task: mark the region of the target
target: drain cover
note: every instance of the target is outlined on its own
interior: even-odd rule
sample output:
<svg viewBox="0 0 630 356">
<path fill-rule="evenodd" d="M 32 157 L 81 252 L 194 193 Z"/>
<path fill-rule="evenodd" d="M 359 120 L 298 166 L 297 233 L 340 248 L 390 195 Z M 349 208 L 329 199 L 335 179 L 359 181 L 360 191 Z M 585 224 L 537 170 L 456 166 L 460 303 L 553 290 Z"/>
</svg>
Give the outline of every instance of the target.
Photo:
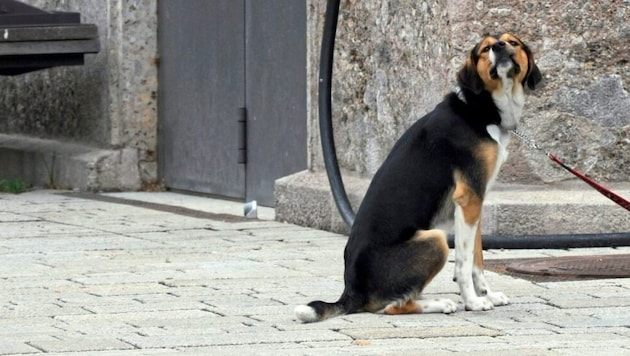
<svg viewBox="0 0 630 356">
<path fill-rule="evenodd" d="M 547 276 L 577 277 L 588 278 L 619 278 L 630 277 L 630 254 L 622 254 L 619 255 L 579 256 L 548 258 L 523 259 L 506 263 L 505 271 L 514 273 Z"/>
</svg>

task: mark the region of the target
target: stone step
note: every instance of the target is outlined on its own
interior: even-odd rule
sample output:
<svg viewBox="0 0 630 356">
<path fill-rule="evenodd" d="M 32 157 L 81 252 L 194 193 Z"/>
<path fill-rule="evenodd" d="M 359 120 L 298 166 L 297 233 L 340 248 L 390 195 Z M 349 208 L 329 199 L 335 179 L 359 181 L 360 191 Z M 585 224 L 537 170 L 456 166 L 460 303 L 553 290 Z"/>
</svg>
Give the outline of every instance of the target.
<svg viewBox="0 0 630 356">
<path fill-rule="evenodd" d="M 0 134 L 0 178 L 9 179 L 19 179 L 30 185 L 88 191 L 135 190 L 140 189 L 140 181 L 137 163 L 137 151 L 129 148 L 121 149 L 107 149 L 63 141 L 37 138 L 22 135 Z"/>
<path fill-rule="evenodd" d="M 484 235 L 540 235 L 630 232 L 630 212 L 611 201 L 581 181 L 576 180 L 544 185 L 522 185 L 497 183 L 489 193 L 484 204 L 482 227 Z M 277 220 L 334 232 L 348 233 L 348 228 L 340 217 L 331 194 L 327 177 L 325 172 L 303 171 L 276 181 L 275 199 Z M 348 176 L 343 176 L 345 187 L 355 212 L 369 184 L 369 180 Z M 620 196 L 630 199 L 630 183 L 606 184 Z"/>
</svg>

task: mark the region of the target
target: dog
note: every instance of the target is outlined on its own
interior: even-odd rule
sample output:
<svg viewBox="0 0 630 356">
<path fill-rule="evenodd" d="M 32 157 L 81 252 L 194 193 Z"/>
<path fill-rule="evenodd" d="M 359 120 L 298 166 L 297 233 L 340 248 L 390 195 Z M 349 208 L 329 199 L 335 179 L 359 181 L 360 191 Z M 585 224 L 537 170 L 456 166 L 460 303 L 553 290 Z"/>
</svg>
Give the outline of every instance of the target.
<svg viewBox="0 0 630 356">
<path fill-rule="evenodd" d="M 534 90 L 543 79 L 529 47 L 514 34 L 505 33 L 500 35 L 486 35 L 474 47 L 457 76 L 457 87 L 432 111 L 413 124 L 399 139 L 374 177 L 358 210 L 344 251 L 345 269 L 344 275 L 345 289 L 337 302 L 314 301 L 295 308 L 296 317 L 303 322 L 314 322 L 340 315 L 359 312 L 381 312 L 387 314 L 430 313 L 454 313 L 459 306 L 450 299 L 421 299 L 421 292 L 446 263 L 449 249 L 445 230 L 455 230 L 455 276 L 466 311 L 488 310 L 510 302 L 502 292 L 492 291 L 484 275 L 480 221 L 484 197 L 498 174 L 499 169 L 506 159 L 509 131 L 515 129 L 521 116 L 526 90 Z"/>
</svg>

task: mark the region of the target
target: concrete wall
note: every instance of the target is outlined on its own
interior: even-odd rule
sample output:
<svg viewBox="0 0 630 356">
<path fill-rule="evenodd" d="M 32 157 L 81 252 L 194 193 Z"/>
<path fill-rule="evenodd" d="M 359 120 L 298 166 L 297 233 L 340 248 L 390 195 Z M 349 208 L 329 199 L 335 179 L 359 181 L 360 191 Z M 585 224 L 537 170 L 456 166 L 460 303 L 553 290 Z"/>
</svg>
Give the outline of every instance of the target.
<svg viewBox="0 0 630 356">
<path fill-rule="evenodd" d="M 62 171 L 65 164 L 73 165 L 77 160 L 92 168 L 92 177 L 87 179 L 84 172 L 76 172 L 82 178 L 75 180 L 63 178 L 73 176 L 65 174 L 59 177 L 59 185 L 92 190 L 137 189 L 142 185 L 155 183 L 157 179 L 156 148 L 157 116 L 157 21 L 156 0 L 27 0 L 26 3 L 48 10 L 80 12 L 84 23 L 93 23 L 98 25 L 101 49 L 97 55 L 86 55 L 85 66 L 54 68 L 13 77 L 0 77 L 0 133 L 5 138 L 0 140 L 0 152 L 6 157 L 20 157 L 25 146 L 35 158 L 18 166 L 4 167 L 15 175 L 23 174 L 26 170 L 42 171 L 36 162 L 51 161 L 49 149 L 63 143 L 84 147 L 78 151 L 92 150 L 98 159 L 85 161 L 71 150 L 60 149 L 56 157 L 57 167 Z M 15 136 L 33 144 L 17 147 L 7 147 L 7 142 L 14 142 Z M 41 173 L 23 177 L 35 184 L 42 183 Z M 46 141 L 31 140 L 35 137 Z"/>
<path fill-rule="evenodd" d="M 530 45 L 544 75 L 545 85 L 528 97 L 521 125 L 540 145 L 591 176 L 605 182 L 630 182 L 630 96 L 627 89 L 630 82 L 630 2 L 626 0 L 590 1 L 586 0 L 556 1 L 528 0 L 524 1 L 452 0 L 419 1 L 415 0 L 342 0 L 337 35 L 333 87 L 333 119 L 338 156 L 351 200 L 358 206 L 370 178 L 378 168 L 399 136 L 416 120 L 432 109 L 455 84 L 455 75 L 474 45 L 484 33 L 514 32 Z M 326 1 L 308 0 L 309 6 L 309 85 L 310 171 L 279 180 L 276 187 L 277 215 L 280 220 L 304 222 L 312 226 L 344 232 L 331 199 L 324 171 L 318 131 L 317 86 L 320 43 Z M 514 138 L 510 147 L 511 154 L 499 177 L 500 182 L 530 186 L 549 185 L 575 179 L 539 152 L 528 149 Z M 306 217 L 295 207 L 310 204 L 312 212 L 329 210 L 333 213 Z"/>
</svg>

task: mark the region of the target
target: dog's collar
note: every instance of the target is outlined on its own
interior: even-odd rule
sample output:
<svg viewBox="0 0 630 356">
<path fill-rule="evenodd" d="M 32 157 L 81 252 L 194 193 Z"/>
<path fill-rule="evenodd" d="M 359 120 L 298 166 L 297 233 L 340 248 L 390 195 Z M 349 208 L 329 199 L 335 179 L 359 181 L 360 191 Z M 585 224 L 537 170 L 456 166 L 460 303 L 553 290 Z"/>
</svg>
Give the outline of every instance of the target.
<svg viewBox="0 0 630 356">
<path fill-rule="evenodd" d="M 454 92 L 462 102 L 466 104 L 467 102 L 463 91 L 460 86 L 455 86 L 454 91 Z"/>
</svg>

